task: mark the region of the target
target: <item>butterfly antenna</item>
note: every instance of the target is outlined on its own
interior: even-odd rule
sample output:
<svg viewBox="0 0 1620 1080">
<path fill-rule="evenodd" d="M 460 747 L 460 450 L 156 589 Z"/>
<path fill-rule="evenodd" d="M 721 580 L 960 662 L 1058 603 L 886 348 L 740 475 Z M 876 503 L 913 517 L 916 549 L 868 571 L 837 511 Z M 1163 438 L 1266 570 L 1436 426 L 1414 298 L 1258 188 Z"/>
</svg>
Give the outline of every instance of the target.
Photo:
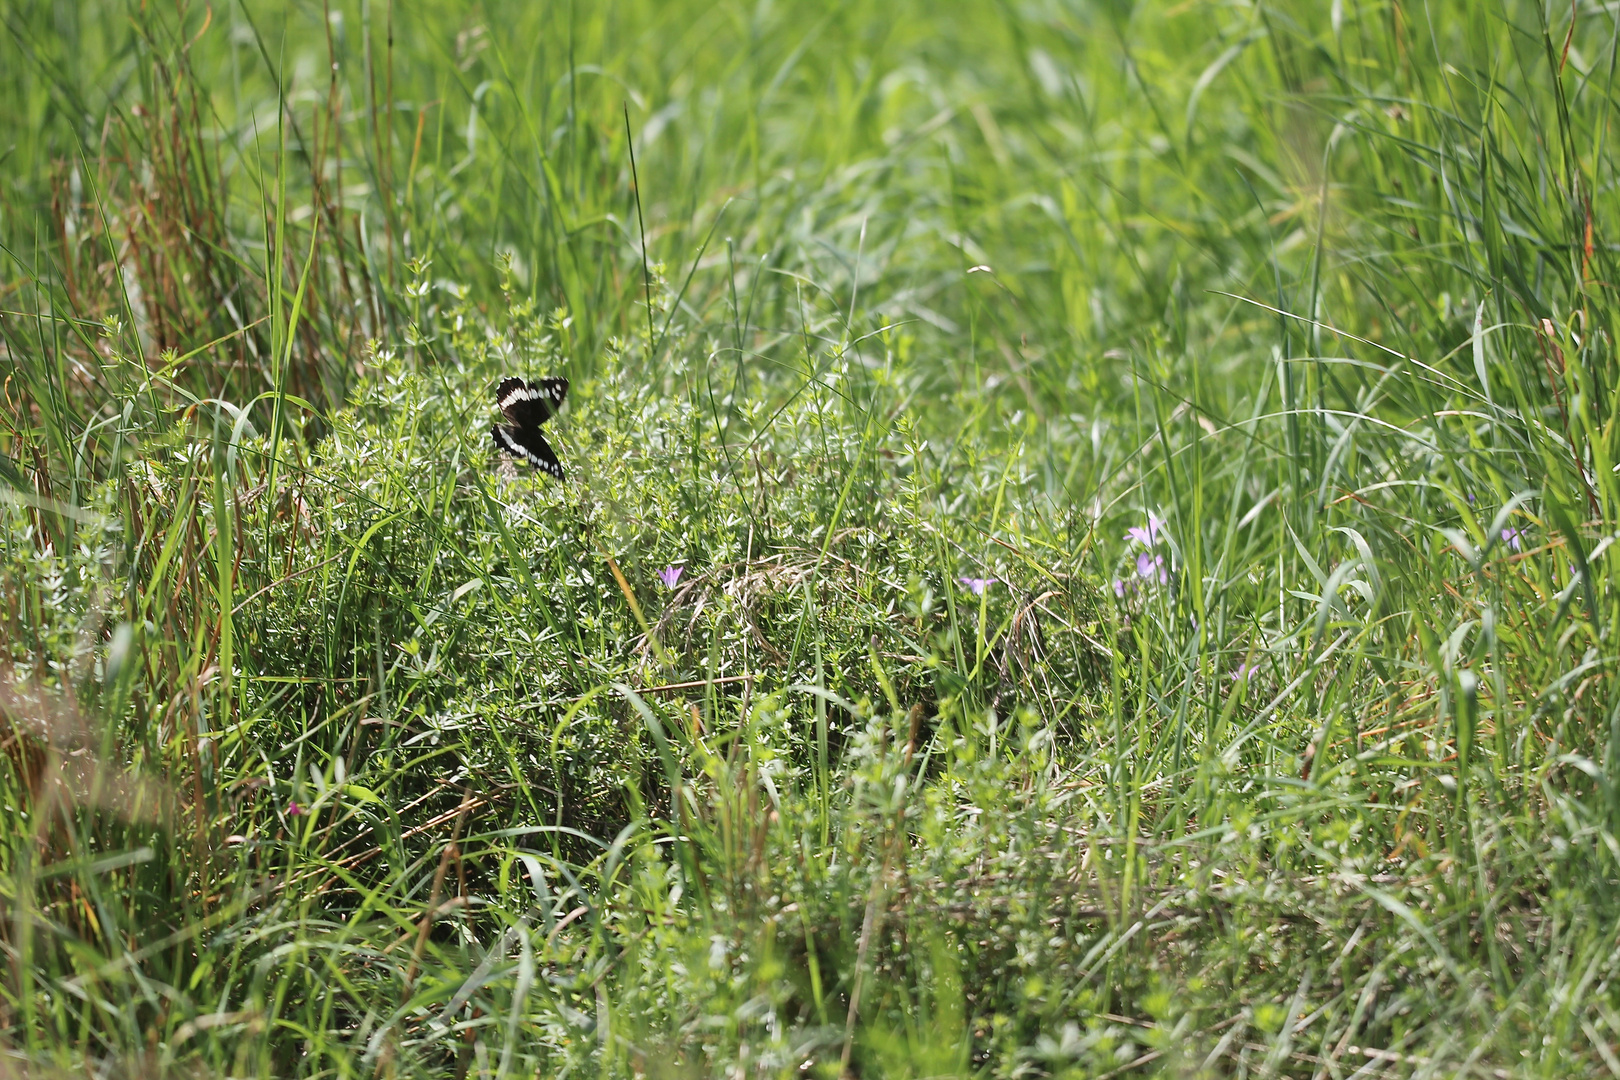
<svg viewBox="0 0 1620 1080">
<path fill-rule="evenodd" d="M 648 261 L 645 228 L 639 191 L 639 181 L 636 167 L 627 101 L 623 106 L 628 150 L 632 174 L 632 179 L 641 243 L 641 256 L 643 264 L 648 330 L 648 348 L 653 349 L 654 337 L 650 274 Z"/>
</svg>

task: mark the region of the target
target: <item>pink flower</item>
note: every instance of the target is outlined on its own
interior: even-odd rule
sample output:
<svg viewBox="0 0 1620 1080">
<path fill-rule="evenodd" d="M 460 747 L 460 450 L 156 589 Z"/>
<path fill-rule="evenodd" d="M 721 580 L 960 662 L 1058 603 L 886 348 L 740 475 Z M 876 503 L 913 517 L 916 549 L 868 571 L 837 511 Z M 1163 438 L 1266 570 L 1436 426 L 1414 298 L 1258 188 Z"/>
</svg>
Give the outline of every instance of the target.
<svg viewBox="0 0 1620 1080">
<path fill-rule="evenodd" d="M 1145 552 L 1138 555 L 1136 562 L 1137 572 L 1139 577 L 1152 580 L 1155 576 L 1160 584 L 1168 583 L 1168 570 L 1165 564 L 1163 556 L 1153 555 Z"/>
<path fill-rule="evenodd" d="M 683 572 L 684 567 L 671 565 L 658 572 L 658 576 L 666 588 L 674 589 Z"/>
<path fill-rule="evenodd" d="M 1150 548 L 1156 545 L 1160 533 L 1166 524 L 1165 520 L 1153 512 L 1149 512 L 1147 526 L 1134 526 L 1127 530 L 1126 539 L 1137 543 L 1146 548 Z"/>
<path fill-rule="evenodd" d="M 956 579 L 975 596 L 982 596 L 989 585 L 996 583 L 999 579 L 992 577 L 984 578 L 960 577 Z"/>
<path fill-rule="evenodd" d="M 308 813 L 308 809 L 303 807 L 295 801 L 289 801 L 287 808 L 287 815 L 290 817 L 297 817 Z"/>
<path fill-rule="evenodd" d="M 1500 533 L 1500 539 L 1514 551 L 1520 551 L 1522 533 L 1520 530 L 1512 528 L 1503 528 Z"/>
</svg>

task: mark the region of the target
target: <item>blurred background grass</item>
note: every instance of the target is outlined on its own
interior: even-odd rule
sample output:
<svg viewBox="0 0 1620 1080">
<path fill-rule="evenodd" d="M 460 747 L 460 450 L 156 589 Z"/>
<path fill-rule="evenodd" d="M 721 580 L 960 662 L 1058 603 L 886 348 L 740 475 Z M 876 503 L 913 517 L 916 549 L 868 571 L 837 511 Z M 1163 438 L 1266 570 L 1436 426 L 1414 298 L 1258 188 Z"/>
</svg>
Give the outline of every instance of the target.
<svg viewBox="0 0 1620 1080">
<path fill-rule="evenodd" d="M 1605 556 L 1618 531 L 1612 117 L 1619 22 L 1602 4 L 1467 3 L 535 4 L 0 4 L 0 492 L 4 492 L 0 1039 L 11 1072 L 103 1075 L 1616 1076 L 1620 722 L 1612 672 L 1620 592 Z M 508 372 L 573 380 L 555 438 L 571 478 L 560 486 L 497 464 L 488 443 L 492 382 Z"/>
</svg>

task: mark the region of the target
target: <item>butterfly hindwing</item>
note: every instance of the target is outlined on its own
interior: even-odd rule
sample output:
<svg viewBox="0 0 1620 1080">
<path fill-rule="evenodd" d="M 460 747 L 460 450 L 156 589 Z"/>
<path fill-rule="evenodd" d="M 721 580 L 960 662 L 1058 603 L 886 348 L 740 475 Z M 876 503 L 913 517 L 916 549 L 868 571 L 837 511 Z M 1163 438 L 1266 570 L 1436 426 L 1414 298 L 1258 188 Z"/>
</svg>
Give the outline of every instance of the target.
<svg viewBox="0 0 1620 1080">
<path fill-rule="evenodd" d="M 564 471 L 555 453 L 537 427 L 520 428 L 512 426 L 493 425 L 492 435 L 497 448 L 525 461 L 560 480 L 564 478 Z"/>
<path fill-rule="evenodd" d="M 565 378 L 547 377 L 528 383 L 518 377 L 508 377 L 501 382 L 496 393 L 497 405 L 509 423 L 519 428 L 536 427 L 544 423 L 558 412 L 570 386 Z"/>
</svg>

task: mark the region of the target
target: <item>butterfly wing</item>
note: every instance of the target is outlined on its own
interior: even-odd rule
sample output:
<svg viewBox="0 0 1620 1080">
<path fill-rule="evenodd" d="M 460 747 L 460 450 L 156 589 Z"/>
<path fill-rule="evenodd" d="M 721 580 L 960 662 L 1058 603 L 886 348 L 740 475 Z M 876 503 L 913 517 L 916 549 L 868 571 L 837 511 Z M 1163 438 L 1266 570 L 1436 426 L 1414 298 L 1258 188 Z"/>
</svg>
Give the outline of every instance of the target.
<svg viewBox="0 0 1620 1080">
<path fill-rule="evenodd" d="M 493 426 L 492 437 L 498 449 L 528 462 L 536 468 L 560 480 L 564 477 L 563 469 L 554 451 L 540 432 L 540 426 L 558 412 L 567 394 L 569 386 L 567 379 L 551 376 L 529 383 L 518 377 L 508 377 L 502 380 L 496 390 L 496 402 L 509 425 Z"/>
<path fill-rule="evenodd" d="M 546 422 L 559 411 L 569 387 L 568 380 L 558 377 L 545 377 L 528 384 L 516 377 L 508 377 L 499 384 L 496 394 L 497 404 L 508 422 L 518 428 L 534 428 Z"/>
<path fill-rule="evenodd" d="M 493 425 L 492 436 L 497 448 L 534 466 L 560 480 L 564 479 L 564 471 L 555 453 L 536 426 L 518 427 Z"/>
</svg>

